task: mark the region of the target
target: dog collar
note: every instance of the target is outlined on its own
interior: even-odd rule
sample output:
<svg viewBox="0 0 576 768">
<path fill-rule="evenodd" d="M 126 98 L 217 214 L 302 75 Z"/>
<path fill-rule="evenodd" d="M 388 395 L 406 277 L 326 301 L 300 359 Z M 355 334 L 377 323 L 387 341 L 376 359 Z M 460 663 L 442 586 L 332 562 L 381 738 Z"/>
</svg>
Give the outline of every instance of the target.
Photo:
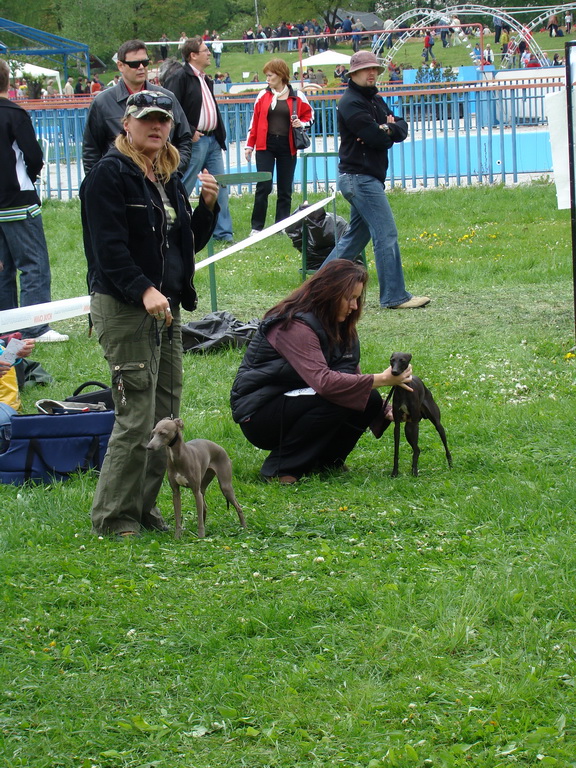
<svg viewBox="0 0 576 768">
<path fill-rule="evenodd" d="M 178 434 L 176 434 L 174 438 L 167 444 L 169 448 L 170 447 L 173 447 L 176 443 L 178 439 Z"/>
</svg>

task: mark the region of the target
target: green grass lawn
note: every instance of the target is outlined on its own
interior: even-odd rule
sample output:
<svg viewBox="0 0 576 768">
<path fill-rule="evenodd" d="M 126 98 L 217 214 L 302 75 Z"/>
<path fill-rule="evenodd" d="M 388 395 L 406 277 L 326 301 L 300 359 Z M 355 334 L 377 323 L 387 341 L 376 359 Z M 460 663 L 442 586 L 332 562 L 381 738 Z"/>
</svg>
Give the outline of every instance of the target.
<svg viewBox="0 0 576 768">
<path fill-rule="evenodd" d="M 220 442 L 233 458 L 235 491 L 248 519 L 245 532 L 215 486 L 208 491 L 207 539 L 196 540 L 192 495 L 182 494 L 187 530 L 179 542 L 169 534 L 147 534 L 131 543 L 103 540 L 90 535 L 89 510 L 97 478 L 84 474 L 61 486 L 0 487 L 0 548 L 3 630 L 0 639 L 0 765 L 4 768 L 293 768 L 297 766 L 490 768 L 576 765 L 576 565 L 574 499 L 574 332 L 569 211 L 557 211 L 554 188 L 546 183 L 514 188 L 484 187 L 391 194 L 409 290 L 433 297 L 425 311 L 380 311 L 371 251 L 367 307 L 360 325 L 364 372 L 383 370 L 392 351 L 411 351 L 414 369 L 431 388 L 441 408 L 455 467 L 449 471 L 438 435 L 428 423 L 421 428 L 420 477 L 410 476 L 410 447 L 402 440 L 399 478 L 392 480 L 392 430 L 377 441 L 367 433 L 349 459 L 349 474 L 308 478 L 289 488 L 258 481 L 263 454 L 248 444 L 230 417 L 228 393 L 243 352 L 236 350 L 185 358 L 184 418 L 187 438 L 201 436 Z M 220 307 L 245 320 L 258 316 L 299 283 L 299 255 L 282 235 L 217 264 Z M 24 392 L 27 409 L 41 396 L 64 397 L 86 378 L 108 379 L 97 341 L 88 337 L 85 317 L 55 325 L 71 337 L 67 344 L 40 345 L 34 356 L 55 376 L 51 386 Z M 78 203 L 48 203 L 44 210 L 56 299 L 86 293 Z M 231 200 L 237 238 L 248 235 L 252 197 Z M 198 274 L 199 317 L 210 310 L 207 269 Z M 172 523 L 170 492 L 165 484 L 159 503 Z"/>
</svg>

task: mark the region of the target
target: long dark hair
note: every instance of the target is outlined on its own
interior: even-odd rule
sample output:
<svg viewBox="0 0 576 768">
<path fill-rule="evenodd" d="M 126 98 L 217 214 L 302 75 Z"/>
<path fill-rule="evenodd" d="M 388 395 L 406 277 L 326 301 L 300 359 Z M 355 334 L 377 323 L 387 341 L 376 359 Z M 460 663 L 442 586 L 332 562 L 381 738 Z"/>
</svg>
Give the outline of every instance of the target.
<svg viewBox="0 0 576 768">
<path fill-rule="evenodd" d="M 292 322 L 296 313 L 311 312 L 322 324 L 332 345 L 341 344 L 347 349 L 357 337 L 356 326 L 361 315 L 368 275 L 366 269 L 360 264 L 343 259 L 336 259 L 323 266 L 319 271 L 266 313 L 265 317 L 283 315 L 285 319 L 281 327 L 285 328 Z M 357 302 L 357 308 L 340 324 L 337 319 L 342 299 L 350 297 L 359 282 L 364 288 Z"/>
</svg>

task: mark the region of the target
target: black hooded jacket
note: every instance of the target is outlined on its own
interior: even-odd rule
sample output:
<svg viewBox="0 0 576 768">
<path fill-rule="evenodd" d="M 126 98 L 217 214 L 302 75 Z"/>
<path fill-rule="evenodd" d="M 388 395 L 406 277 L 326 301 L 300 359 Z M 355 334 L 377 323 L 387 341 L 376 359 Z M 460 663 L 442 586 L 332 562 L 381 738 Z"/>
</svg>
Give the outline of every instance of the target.
<svg viewBox="0 0 576 768">
<path fill-rule="evenodd" d="M 162 291 L 162 281 L 168 244 L 165 210 L 159 193 L 152 182 L 148 181 L 135 163 L 116 149 L 112 149 L 93 168 L 83 181 L 80 192 L 85 253 L 88 263 L 88 285 L 90 291 L 111 295 L 128 304 L 142 306 L 142 293 L 152 286 Z M 182 307 L 191 311 L 196 308 L 197 298 L 193 283 L 195 266 L 194 253 L 206 245 L 213 231 L 217 219 L 218 203 L 212 212 L 201 199 L 193 214 L 184 188 L 177 175 L 173 175 L 165 187 L 169 199 L 177 214 L 180 225 L 180 252 L 183 262 L 184 285 L 182 293 Z"/>
<path fill-rule="evenodd" d="M 393 124 L 389 124 L 389 132 L 383 130 L 378 126 L 387 124 L 387 117 L 393 113 L 378 93 L 377 87 L 366 87 L 360 86 L 350 79 L 348 86 L 338 104 L 338 128 L 340 136 L 339 159 L 339 173 L 362 174 L 369 175 L 385 182 L 388 166 L 388 150 L 396 143 L 404 141 L 408 134 L 408 125 L 403 119 L 397 118 Z"/>
</svg>

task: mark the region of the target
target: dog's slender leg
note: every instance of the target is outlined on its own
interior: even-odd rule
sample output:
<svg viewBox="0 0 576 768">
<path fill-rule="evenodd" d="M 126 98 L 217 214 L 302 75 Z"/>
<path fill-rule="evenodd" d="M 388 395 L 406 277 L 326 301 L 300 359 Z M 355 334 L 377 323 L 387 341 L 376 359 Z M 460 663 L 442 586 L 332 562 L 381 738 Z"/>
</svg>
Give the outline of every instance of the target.
<svg viewBox="0 0 576 768">
<path fill-rule="evenodd" d="M 439 424 L 435 424 L 437 431 L 440 436 L 443 443 L 448 464 L 449 467 L 452 468 L 452 459 L 451 454 L 448 448 L 446 434 L 444 428 L 440 422 L 437 423 Z"/>
<path fill-rule="evenodd" d="M 234 495 L 229 500 L 233 505 L 236 509 L 241 527 L 246 528 L 246 525 L 242 509 L 236 499 Z"/>
<path fill-rule="evenodd" d="M 172 486 L 172 492 L 173 504 L 175 519 L 175 538 L 178 539 L 181 537 L 182 530 L 181 511 L 181 494 L 180 487 L 176 484 Z"/>
<path fill-rule="evenodd" d="M 394 436 L 394 458 L 393 469 L 391 475 L 393 477 L 397 477 L 398 475 L 399 452 L 400 434 L 401 423 L 398 417 L 397 419 L 395 413 Z"/>
<path fill-rule="evenodd" d="M 420 451 L 418 444 L 419 430 L 419 423 L 417 420 L 412 422 L 406 422 L 405 429 L 405 435 L 408 442 L 412 448 L 413 453 L 412 462 L 412 472 L 413 476 L 418 476 L 418 462 Z"/>
<path fill-rule="evenodd" d="M 233 505 L 237 512 L 240 524 L 244 528 L 246 528 L 246 525 L 242 509 L 237 500 L 235 496 L 234 492 L 232 488 L 226 489 L 221 486 L 222 491 L 227 501 L 227 506 Z"/>
<path fill-rule="evenodd" d="M 232 464 L 228 457 L 227 461 L 223 463 L 218 474 L 218 482 L 222 493 L 227 501 L 227 507 L 231 504 L 233 505 L 237 512 L 240 524 L 244 529 L 246 525 L 242 509 L 235 496 L 232 484 Z"/>
<path fill-rule="evenodd" d="M 443 426 L 441 423 L 441 417 L 440 410 L 437 404 L 434 400 L 429 390 L 426 389 L 426 395 L 422 410 L 425 415 L 435 427 L 443 443 L 448 464 L 451 469 L 452 465 L 452 459 L 451 454 L 448 448 L 446 434 Z"/>
<path fill-rule="evenodd" d="M 205 527 L 204 523 L 205 517 L 205 503 L 204 498 L 200 489 L 195 491 L 195 495 L 197 512 L 198 534 L 198 538 L 205 538 Z"/>
</svg>

